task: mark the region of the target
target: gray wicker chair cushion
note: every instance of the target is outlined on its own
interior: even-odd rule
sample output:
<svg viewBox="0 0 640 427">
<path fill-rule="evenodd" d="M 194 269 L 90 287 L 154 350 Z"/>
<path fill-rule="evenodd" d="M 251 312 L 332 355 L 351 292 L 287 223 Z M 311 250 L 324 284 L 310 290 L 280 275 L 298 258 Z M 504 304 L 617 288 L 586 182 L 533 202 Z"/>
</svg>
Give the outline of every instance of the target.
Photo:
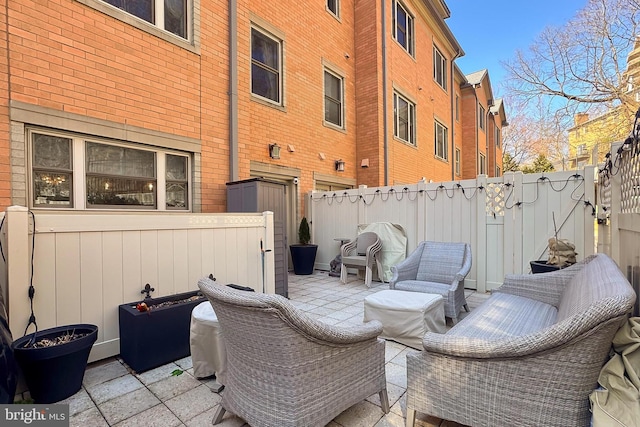
<svg viewBox="0 0 640 427">
<path fill-rule="evenodd" d="M 226 350 L 227 361 L 221 405 L 214 418 L 214 424 L 221 421 L 226 410 L 238 415 L 253 427 L 324 426 L 344 410 L 378 392 L 384 410 L 388 412 L 385 370 L 385 342 L 377 338 L 383 328 L 378 320 L 351 327 L 337 327 L 315 320 L 296 308 L 282 296 L 237 291 L 203 278 L 198 283 L 200 289 L 211 302 L 219 321 Z"/>
<path fill-rule="evenodd" d="M 446 284 L 433 282 L 414 280 L 404 280 L 396 284 L 395 289 L 398 290 L 427 293 L 439 294 L 445 296 L 446 296 L 452 286 Z"/>
<path fill-rule="evenodd" d="M 456 275 L 460 270 L 464 262 L 466 243 L 427 241 L 423 250 L 424 251 L 418 267 L 418 271 L 416 275 L 416 280 L 430 282 L 434 282 L 450 284 L 454 281 Z"/>
</svg>

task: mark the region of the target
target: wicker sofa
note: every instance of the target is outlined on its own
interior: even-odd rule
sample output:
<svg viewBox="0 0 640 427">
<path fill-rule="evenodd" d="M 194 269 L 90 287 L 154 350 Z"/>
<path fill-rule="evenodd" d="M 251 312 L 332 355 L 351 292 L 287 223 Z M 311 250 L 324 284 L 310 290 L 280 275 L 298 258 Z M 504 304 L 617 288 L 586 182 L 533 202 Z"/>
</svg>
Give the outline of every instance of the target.
<svg viewBox="0 0 640 427">
<path fill-rule="evenodd" d="M 423 339 L 424 351 L 407 354 L 407 426 L 414 426 L 416 411 L 471 426 L 589 426 L 589 394 L 596 388 L 599 372 L 607 357 L 613 337 L 632 309 L 636 295 L 615 262 L 600 253 L 568 268 L 547 274 L 507 276 L 503 285 L 492 294 L 490 298 L 445 334 L 427 333 Z"/>
</svg>

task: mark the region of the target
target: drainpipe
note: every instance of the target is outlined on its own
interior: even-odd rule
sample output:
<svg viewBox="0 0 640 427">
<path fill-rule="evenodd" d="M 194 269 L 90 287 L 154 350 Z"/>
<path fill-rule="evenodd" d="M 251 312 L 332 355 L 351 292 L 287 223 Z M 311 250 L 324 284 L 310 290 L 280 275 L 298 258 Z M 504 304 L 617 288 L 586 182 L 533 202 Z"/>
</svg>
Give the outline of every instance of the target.
<svg viewBox="0 0 640 427">
<path fill-rule="evenodd" d="M 237 0 L 229 0 L 229 102 L 229 177 L 230 181 L 236 181 L 239 179 L 238 146 L 238 84 L 237 41 Z"/>
<path fill-rule="evenodd" d="M 384 186 L 388 186 L 388 175 L 389 171 L 388 164 L 388 116 L 387 111 L 388 107 L 387 94 L 387 77 L 386 54 L 386 23 L 385 4 L 385 0 L 381 0 L 381 25 L 382 39 L 381 43 L 382 55 L 382 80 L 383 102 L 383 138 L 384 160 Z"/>
<path fill-rule="evenodd" d="M 455 116 L 455 87 L 454 66 L 454 62 L 460 55 L 460 50 L 457 50 L 454 56 L 451 60 L 450 70 L 451 92 L 450 100 L 451 108 L 451 172 L 451 180 L 454 181 L 455 179 L 455 125 L 456 121 Z"/>
<path fill-rule="evenodd" d="M 475 165 L 476 172 L 475 176 L 477 177 L 479 170 L 479 140 L 478 117 L 478 98 L 476 90 L 478 85 L 474 84 L 472 86 L 474 90 L 475 105 L 474 110 L 476 114 L 474 115 L 475 125 L 474 124 L 476 146 L 475 159 L 476 160 Z"/>
<path fill-rule="evenodd" d="M 489 124 L 488 120 L 490 115 L 491 115 L 490 110 L 494 102 L 492 98 L 491 101 L 492 103 L 487 105 L 487 108 L 485 122 L 485 137 L 486 141 L 485 154 L 485 169 L 486 167 L 485 174 L 490 176 L 489 171 Z M 495 164 L 494 165 L 494 171 L 495 169 Z M 495 163 L 495 159 L 494 162 Z"/>
</svg>

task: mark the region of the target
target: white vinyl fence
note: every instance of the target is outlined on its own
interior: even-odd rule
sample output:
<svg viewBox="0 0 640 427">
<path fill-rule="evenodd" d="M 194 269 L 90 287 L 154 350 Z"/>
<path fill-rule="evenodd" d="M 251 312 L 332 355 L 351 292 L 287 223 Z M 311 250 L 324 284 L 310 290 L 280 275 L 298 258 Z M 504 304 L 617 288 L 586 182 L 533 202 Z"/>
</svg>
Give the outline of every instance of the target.
<svg viewBox="0 0 640 427">
<path fill-rule="evenodd" d="M 313 242 L 319 245 L 315 268 L 328 270 L 330 261 L 339 253 L 339 238 L 356 238 L 358 225 L 379 222 L 390 222 L 402 226 L 408 238 L 407 255 L 423 240 L 468 242 L 472 246 L 473 266 L 464 286 L 484 292 L 497 287 L 502 283 L 505 274 L 530 272 L 529 261 L 547 258 L 548 239 L 555 235 L 554 216 L 558 236 L 575 244 L 579 260 L 595 252 L 594 228 L 595 204 L 594 167 L 588 167 L 581 171 L 559 172 L 539 174 L 506 173 L 503 177 L 491 178 L 480 176 L 474 180 L 389 186 L 376 188 L 361 188 L 336 192 L 313 192 L 308 196 L 307 205 L 312 226 Z"/>
<path fill-rule="evenodd" d="M 640 295 L 640 148 L 639 143 L 636 139 L 635 142 L 624 147 L 622 143 L 612 145 L 611 158 L 599 173 L 598 234 L 598 250 L 610 255 L 618 264 L 638 295 Z M 635 317 L 640 315 L 639 301 L 637 298 L 634 313 Z"/>
<path fill-rule="evenodd" d="M 39 329 L 78 323 L 88 323 L 98 325 L 99 335 L 90 357 L 91 361 L 119 354 L 118 305 L 144 299 L 140 292 L 148 282 L 155 289 L 152 298 L 197 290 L 197 280 L 212 273 L 220 283 L 233 283 L 249 286 L 260 292 L 275 293 L 273 252 L 262 252 L 260 242 L 267 248 L 273 248 L 273 214 L 269 212 L 254 214 L 224 214 L 57 212 L 30 212 L 24 207 L 8 207 L 2 230 L 3 250 L 7 258 L 8 302 L 9 322 L 14 340 L 23 336 L 30 314 L 28 290 L 31 279 L 31 251 L 33 242 L 33 284 L 36 290 L 33 306 Z"/>
</svg>

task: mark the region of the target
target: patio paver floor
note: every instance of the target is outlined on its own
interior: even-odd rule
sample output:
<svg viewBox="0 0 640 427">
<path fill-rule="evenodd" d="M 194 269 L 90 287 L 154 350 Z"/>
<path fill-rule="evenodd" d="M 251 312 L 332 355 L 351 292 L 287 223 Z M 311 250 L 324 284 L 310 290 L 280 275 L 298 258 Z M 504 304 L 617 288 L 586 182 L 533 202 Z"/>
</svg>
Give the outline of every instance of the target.
<svg viewBox="0 0 640 427">
<path fill-rule="evenodd" d="M 198 380 L 193 375 L 191 356 L 140 374 L 131 373 L 119 358 L 115 357 L 93 363 L 87 367 L 81 391 L 61 403 L 70 403 L 70 425 L 79 427 L 106 426 L 132 426 L 159 427 L 186 426 L 190 427 L 209 426 L 221 397 L 211 389 L 217 386 L 215 380 Z M 313 317 L 331 324 L 349 326 L 363 323 L 364 301 L 366 296 L 389 287 L 387 283 L 373 282 L 370 289 L 365 286 L 363 280 L 350 275 L 347 285 L 342 285 L 337 277 L 330 277 L 327 272 L 318 271 L 308 276 L 289 275 L 289 297 L 293 304 Z M 392 341 L 387 341 L 385 358 L 388 394 L 391 411 L 385 415 L 381 410 L 378 395 L 374 395 L 346 410 L 329 423 L 327 427 L 371 427 L 404 426 L 406 411 L 406 355 L 410 348 Z M 417 414 L 416 427 L 461 427 L 457 423 Z M 467 301 L 471 311 L 486 299 L 489 295 L 467 290 Z M 220 427 L 249 426 L 243 420 L 227 412 Z M 177 369 L 185 371 L 182 375 L 174 376 L 170 373 Z"/>
</svg>

